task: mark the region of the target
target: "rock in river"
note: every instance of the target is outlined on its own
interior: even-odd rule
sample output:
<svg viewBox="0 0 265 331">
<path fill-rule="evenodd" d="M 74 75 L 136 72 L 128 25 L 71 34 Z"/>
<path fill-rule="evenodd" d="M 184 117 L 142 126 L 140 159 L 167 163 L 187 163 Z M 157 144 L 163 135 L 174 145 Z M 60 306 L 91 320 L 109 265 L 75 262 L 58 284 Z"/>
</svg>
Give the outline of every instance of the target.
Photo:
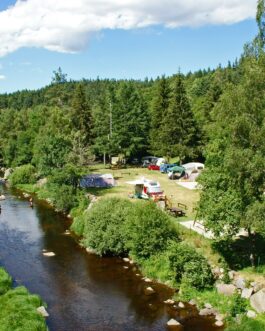
<svg viewBox="0 0 265 331">
<path fill-rule="evenodd" d="M 44 306 L 41 306 L 37 308 L 38 313 L 39 313 L 44 317 L 48 317 L 49 315 L 47 311 Z"/>
</svg>

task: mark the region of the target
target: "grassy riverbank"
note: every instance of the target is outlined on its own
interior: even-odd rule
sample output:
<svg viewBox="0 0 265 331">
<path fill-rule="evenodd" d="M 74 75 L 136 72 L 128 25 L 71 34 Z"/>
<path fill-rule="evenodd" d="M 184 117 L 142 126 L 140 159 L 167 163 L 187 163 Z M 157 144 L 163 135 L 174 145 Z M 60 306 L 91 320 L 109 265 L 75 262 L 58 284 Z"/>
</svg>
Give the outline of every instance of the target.
<svg viewBox="0 0 265 331">
<path fill-rule="evenodd" d="M 37 312 L 37 308 L 43 305 L 42 301 L 39 296 L 30 294 L 25 287 L 20 286 L 12 289 L 12 279 L 6 272 L 3 268 L 0 268 L 0 331 L 44 331 L 48 330 L 44 318 Z"/>
</svg>

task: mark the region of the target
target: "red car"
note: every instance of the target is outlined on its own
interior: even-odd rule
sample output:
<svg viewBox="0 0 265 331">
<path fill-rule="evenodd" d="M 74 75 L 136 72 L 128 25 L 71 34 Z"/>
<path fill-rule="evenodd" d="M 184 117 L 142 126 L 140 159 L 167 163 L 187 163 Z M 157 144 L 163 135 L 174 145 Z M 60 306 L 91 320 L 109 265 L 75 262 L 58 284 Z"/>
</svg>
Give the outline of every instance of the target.
<svg viewBox="0 0 265 331">
<path fill-rule="evenodd" d="M 160 170 L 160 166 L 152 164 L 151 163 L 148 167 L 149 170 L 155 170 L 159 171 Z"/>
</svg>

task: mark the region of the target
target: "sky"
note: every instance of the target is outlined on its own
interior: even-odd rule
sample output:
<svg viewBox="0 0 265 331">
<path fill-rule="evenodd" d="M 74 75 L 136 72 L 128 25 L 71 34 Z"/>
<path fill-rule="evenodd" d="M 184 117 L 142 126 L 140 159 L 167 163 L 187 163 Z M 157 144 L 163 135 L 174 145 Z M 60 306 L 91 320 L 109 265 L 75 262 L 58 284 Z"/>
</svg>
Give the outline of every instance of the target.
<svg viewBox="0 0 265 331">
<path fill-rule="evenodd" d="M 210 67 L 215 68 L 220 64 L 224 66 L 229 60 L 232 62 L 241 55 L 245 43 L 252 40 L 257 33 L 255 18 L 256 0 L 63 0 L 0 0 L 0 93 L 12 92 L 18 90 L 40 88 L 50 83 L 55 70 L 61 67 L 68 79 L 122 78 L 133 79 L 155 78 L 164 74 L 168 76 L 180 71 L 184 73 Z"/>
</svg>

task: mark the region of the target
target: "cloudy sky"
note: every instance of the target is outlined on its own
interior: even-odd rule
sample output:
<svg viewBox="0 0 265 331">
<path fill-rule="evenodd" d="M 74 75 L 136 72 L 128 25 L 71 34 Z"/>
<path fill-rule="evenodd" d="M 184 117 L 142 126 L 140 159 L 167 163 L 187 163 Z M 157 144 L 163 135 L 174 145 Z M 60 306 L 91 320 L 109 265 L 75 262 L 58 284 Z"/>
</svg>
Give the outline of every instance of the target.
<svg viewBox="0 0 265 331">
<path fill-rule="evenodd" d="M 155 77 L 162 74 L 171 75 L 180 69 L 184 72 L 201 68 L 215 67 L 220 63 L 225 65 L 228 60 L 232 61 L 241 54 L 244 43 L 251 40 L 257 32 L 255 22 L 256 0 L 55 0 L 0 0 L 0 92 L 8 92 L 26 88 L 31 89 L 49 84 L 53 71 L 60 67 L 71 79 L 92 78 L 136 78 Z"/>
</svg>

